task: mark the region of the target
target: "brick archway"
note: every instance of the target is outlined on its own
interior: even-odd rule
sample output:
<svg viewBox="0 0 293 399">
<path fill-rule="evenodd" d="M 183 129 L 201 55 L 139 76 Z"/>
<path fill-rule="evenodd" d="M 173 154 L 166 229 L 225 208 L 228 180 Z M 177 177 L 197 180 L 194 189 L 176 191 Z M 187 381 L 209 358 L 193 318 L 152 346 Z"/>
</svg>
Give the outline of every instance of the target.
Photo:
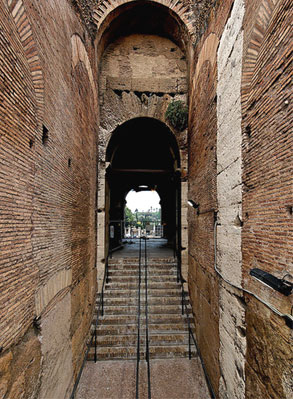
<svg viewBox="0 0 293 399">
<path fill-rule="evenodd" d="M 161 5 L 168 8 L 170 12 L 172 12 L 176 18 L 180 20 L 182 24 L 184 24 L 190 36 L 192 37 L 194 31 L 191 19 L 192 17 L 192 12 L 190 4 L 185 4 L 181 2 L 172 0 L 152 0 L 147 3 L 152 3 Z M 121 6 L 130 4 L 137 3 L 137 0 L 102 0 L 98 5 L 93 11 L 93 18 L 97 25 L 98 30 L 102 27 L 103 23 L 109 18 L 111 18 L 110 15 Z"/>
</svg>

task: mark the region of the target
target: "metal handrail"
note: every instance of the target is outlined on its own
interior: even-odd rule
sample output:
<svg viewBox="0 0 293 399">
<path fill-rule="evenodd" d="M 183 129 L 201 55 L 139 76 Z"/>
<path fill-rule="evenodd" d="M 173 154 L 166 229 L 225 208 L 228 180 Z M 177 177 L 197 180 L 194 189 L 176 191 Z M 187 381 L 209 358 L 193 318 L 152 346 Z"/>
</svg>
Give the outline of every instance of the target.
<svg viewBox="0 0 293 399">
<path fill-rule="evenodd" d="M 105 284 L 108 283 L 109 278 L 108 273 L 109 273 L 108 268 L 108 266 L 109 254 L 106 258 L 105 264 L 105 268 L 103 280 L 102 289 L 100 296 L 99 307 L 98 305 L 97 315 L 94 332 L 95 344 L 95 351 L 94 360 L 96 364 L 97 358 L 97 326 L 99 321 L 100 313 L 101 313 L 101 316 L 104 316 L 104 294 Z M 92 343 L 93 338 L 92 336 L 91 343 Z M 101 308 L 101 312 L 100 311 Z"/>
<path fill-rule="evenodd" d="M 192 331 L 191 325 L 189 317 L 188 310 L 185 298 L 184 284 L 187 281 L 183 278 L 182 274 L 181 263 L 181 252 L 180 255 L 177 254 L 177 281 L 180 282 L 182 291 L 182 315 L 184 315 L 184 310 L 185 310 L 188 326 L 188 330 L 189 336 L 188 340 L 189 350 L 189 359 L 191 359 L 191 339 L 192 339 L 201 362 L 206 380 L 210 394 L 211 394 L 211 399 L 215 399 L 216 397 L 214 392 L 209 378 L 207 372 L 202 356 L 194 335 Z M 179 248 L 178 253 L 180 250 Z"/>
<path fill-rule="evenodd" d="M 145 236 L 145 314 L 146 334 L 146 338 L 145 336 L 146 344 L 146 357 L 147 367 L 148 387 L 148 399 L 151 399 L 151 387 L 150 366 L 150 362 L 149 345 L 149 341 L 148 320 L 148 275 L 147 254 L 147 239 Z"/>
<path fill-rule="evenodd" d="M 106 258 L 102 289 L 100 297 L 100 299 L 97 312 L 97 316 L 95 324 L 94 332 L 91 334 L 91 338 L 88 344 L 87 343 L 87 347 L 83 361 L 74 385 L 72 393 L 70 397 L 70 399 L 74 399 L 79 382 L 83 371 L 86 360 L 94 339 L 95 339 L 95 349 L 94 360 L 96 363 L 97 359 L 97 332 L 96 334 L 100 313 L 100 309 L 103 317 L 104 313 L 104 294 L 105 284 L 108 283 L 109 276 L 108 263 L 109 257 L 109 253 Z"/>
<path fill-rule="evenodd" d="M 181 285 L 181 294 L 182 298 L 181 302 L 182 310 L 182 315 L 186 314 L 187 321 L 188 325 L 189 337 L 189 359 L 191 359 L 191 337 L 193 341 L 196 348 L 197 350 L 197 344 L 193 333 L 191 327 L 188 310 L 185 298 L 184 282 L 185 284 L 186 282 L 182 275 L 181 266 L 180 262 L 181 258 L 180 256 L 177 256 L 177 276 L 179 277 L 179 281 Z"/>
<path fill-rule="evenodd" d="M 141 284 L 141 238 L 140 236 L 139 243 L 139 271 L 138 292 L 138 308 L 137 312 L 138 316 L 137 323 L 137 357 L 136 376 L 136 399 L 140 398 L 139 397 L 139 375 L 140 355 L 140 304 Z"/>
<path fill-rule="evenodd" d="M 151 388 L 150 365 L 149 345 L 148 322 L 148 277 L 147 254 L 147 248 L 146 237 L 140 237 L 139 242 L 139 271 L 138 294 L 138 307 L 137 342 L 137 356 L 136 379 L 136 399 L 140 398 L 139 397 L 139 376 L 140 354 L 140 334 L 141 304 L 141 283 L 142 249 L 141 240 L 144 239 L 145 241 L 144 253 L 145 279 L 145 359 L 147 363 L 148 392 L 148 399 L 151 399 Z"/>
</svg>

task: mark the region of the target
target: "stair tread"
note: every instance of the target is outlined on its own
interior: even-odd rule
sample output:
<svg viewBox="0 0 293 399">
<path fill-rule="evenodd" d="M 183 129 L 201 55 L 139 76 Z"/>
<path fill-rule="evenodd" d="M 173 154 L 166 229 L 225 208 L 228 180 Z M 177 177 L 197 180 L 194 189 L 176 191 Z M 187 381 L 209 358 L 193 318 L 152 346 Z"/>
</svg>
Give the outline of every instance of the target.
<svg viewBox="0 0 293 399">
<path fill-rule="evenodd" d="M 138 284 L 139 274 L 138 258 L 109 259 L 108 279 L 104 289 L 104 316 L 99 316 L 97 328 L 95 326 L 100 298 L 99 294 L 97 298 L 94 318 L 91 328 L 92 333 L 96 328 L 97 346 L 97 352 L 99 360 L 130 359 L 136 359 L 137 345 L 137 332 Z M 151 358 L 161 358 L 184 357 L 188 356 L 188 320 L 186 314 L 182 315 L 182 285 L 177 280 L 177 265 L 172 256 L 168 258 L 153 258 L 148 260 L 148 327 L 150 351 Z M 145 265 L 141 264 L 141 297 L 140 302 L 141 306 L 140 327 L 141 335 L 140 339 L 141 347 L 140 354 L 144 357 L 145 334 L 146 330 L 145 321 Z M 184 303 L 187 307 L 191 330 L 195 330 L 188 294 L 185 292 Z M 95 349 L 92 342 L 88 359 L 93 359 Z M 193 357 L 196 351 L 193 345 L 192 351 Z"/>
</svg>

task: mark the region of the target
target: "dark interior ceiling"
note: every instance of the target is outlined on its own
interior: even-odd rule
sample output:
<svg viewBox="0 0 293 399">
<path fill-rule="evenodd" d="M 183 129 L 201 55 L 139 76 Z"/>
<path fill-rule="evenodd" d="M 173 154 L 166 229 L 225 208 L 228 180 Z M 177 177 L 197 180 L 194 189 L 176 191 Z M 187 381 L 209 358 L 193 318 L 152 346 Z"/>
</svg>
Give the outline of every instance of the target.
<svg viewBox="0 0 293 399">
<path fill-rule="evenodd" d="M 176 160 L 179 167 L 179 153 L 177 144 L 173 134 L 166 125 L 159 121 L 151 118 L 135 118 L 118 127 L 113 134 L 107 149 L 107 161 L 111 162 L 112 169 L 146 170 L 174 171 L 174 161 Z"/>
<path fill-rule="evenodd" d="M 102 48 L 101 50 L 101 54 L 107 46 L 121 36 L 127 36 L 134 33 L 152 34 L 168 38 L 178 45 L 185 54 L 187 39 L 187 32 L 185 26 L 171 10 L 164 6 L 153 2 L 145 3 L 135 1 L 119 7 L 102 24 L 104 28 L 102 38 L 100 44 Z"/>
</svg>

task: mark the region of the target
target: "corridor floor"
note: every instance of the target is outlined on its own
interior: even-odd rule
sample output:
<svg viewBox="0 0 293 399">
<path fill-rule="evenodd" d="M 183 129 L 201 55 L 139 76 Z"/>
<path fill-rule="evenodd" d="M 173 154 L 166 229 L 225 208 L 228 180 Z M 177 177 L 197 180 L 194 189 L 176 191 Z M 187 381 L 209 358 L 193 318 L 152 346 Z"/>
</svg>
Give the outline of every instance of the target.
<svg viewBox="0 0 293 399">
<path fill-rule="evenodd" d="M 167 239 L 151 238 L 147 240 L 148 257 L 158 257 L 162 258 L 167 257 L 173 257 L 174 253 L 172 248 L 167 247 Z M 128 239 L 124 240 L 124 245 L 123 249 L 118 250 L 114 252 L 112 256 L 113 258 L 130 257 L 137 257 L 139 252 L 139 239 Z M 144 243 L 142 240 L 142 248 L 144 248 Z"/>
<path fill-rule="evenodd" d="M 151 361 L 151 395 L 152 399 L 209 399 L 210 397 L 199 358 L 190 359 L 156 359 Z M 77 393 L 76 399 L 134 399 L 136 394 L 136 361 L 130 360 L 125 361 L 112 361 L 86 362 Z M 141 361 L 140 366 L 140 392 L 139 399 L 147 399 L 146 361 Z"/>
</svg>

